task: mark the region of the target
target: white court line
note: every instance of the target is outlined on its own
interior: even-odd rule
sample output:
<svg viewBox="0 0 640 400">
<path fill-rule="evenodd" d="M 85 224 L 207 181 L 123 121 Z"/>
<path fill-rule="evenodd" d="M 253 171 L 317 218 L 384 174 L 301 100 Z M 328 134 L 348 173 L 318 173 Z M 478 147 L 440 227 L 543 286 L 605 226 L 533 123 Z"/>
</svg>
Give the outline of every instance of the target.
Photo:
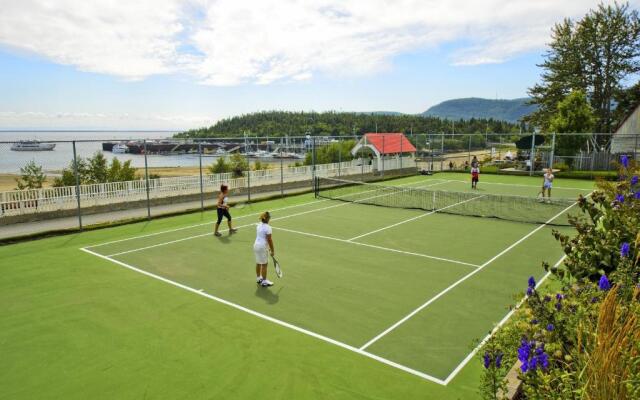
<svg viewBox="0 0 640 400">
<path fill-rule="evenodd" d="M 541 188 L 542 185 L 535 185 L 515 184 L 507 183 L 489 182 L 483 181 L 481 185 L 501 185 L 521 187 Z M 569 187 L 557 187 L 555 186 L 551 189 L 558 189 L 577 190 L 589 192 L 594 189 L 581 188 Z M 458 182 L 469 183 L 469 181 L 463 180 L 456 180 L 450 179 L 446 182 Z"/>
<path fill-rule="evenodd" d="M 405 220 L 399 222 L 367 233 L 348 239 L 348 241 L 352 241 L 374 234 L 412 221 L 431 215 L 443 210 L 475 200 L 479 198 L 485 197 L 487 195 L 482 195 L 477 197 L 476 197 L 455 203 L 450 205 L 412 218 Z"/>
<path fill-rule="evenodd" d="M 176 243 L 207 236 L 212 235 L 211 231 L 206 233 L 200 234 L 174 240 L 152 245 L 130 250 L 120 252 L 107 255 L 109 257 L 132 253 L 145 250 L 162 246 Z M 351 202 L 347 202 L 316 209 L 301 212 L 272 219 L 271 221 L 275 221 L 321 211 L 338 207 L 341 207 L 358 203 L 358 201 Z M 368 200 L 373 198 L 390 195 L 386 193 L 384 194 L 374 196 L 359 200 L 360 201 Z M 242 228 L 255 225 L 254 223 L 239 226 L 238 228 Z M 229 229 L 225 229 L 220 232 L 225 232 Z M 97 246 L 90 246 L 86 248 L 92 248 Z M 433 185 L 428 185 L 420 187 L 427 187 Z"/>
<path fill-rule="evenodd" d="M 487 342 L 512 316 L 522 305 L 526 299 L 524 296 L 518 303 L 494 328 L 467 356 L 447 377 L 444 384 L 448 384 L 456 376 Z M 536 289 L 541 286 L 544 281 L 550 276 L 551 272 L 549 271 L 544 275 L 536 285 Z M 567 256 L 564 255 L 555 263 L 554 268 L 558 267 L 563 262 Z"/>
<path fill-rule="evenodd" d="M 481 267 L 478 265 L 461 261 L 450 259 L 418 253 L 411 252 L 390 248 L 374 245 L 364 243 L 356 242 L 350 240 L 321 235 L 299 231 L 273 226 L 273 229 L 313 237 L 330 240 L 337 241 L 354 245 L 367 247 L 397 253 L 426 258 L 452 263 L 469 266 L 475 268 Z"/>
<path fill-rule="evenodd" d="M 525 240 L 577 204 L 577 201 L 551 218 L 543 224 L 537 227 L 526 235 L 508 247 L 473 271 L 461 278 L 417 308 L 391 326 L 360 347 L 362 351 L 398 327 L 422 310 L 456 287 L 463 282 L 483 269 L 498 258 L 500 257 Z"/>
<path fill-rule="evenodd" d="M 443 380 L 437 378 L 368 352 L 362 350 L 355 347 L 320 334 L 311 331 L 283 321 L 269 316 L 237 304 L 212 295 L 158 275 L 149 272 L 92 251 L 85 248 L 81 248 L 82 251 L 95 256 L 112 262 L 126 268 L 177 287 L 190 292 L 218 302 L 257 317 L 315 338 L 361 355 L 432 382 L 442 385 L 446 385 Z"/>
<path fill-rule="evenodd" d="M 209 221 L 209 222 L 191 225 L 187 226 L 153 233 L 122 239 L 101 243 L 94 245 L 88 246 L 85 248 L 93 248 L 116 243 L 154 236 L 166 233 L 169 233 L 207 225 L 212 225 L 214 221 Z M 279 211 L 297 207 L 329 201 L 331 199 L 324 199 L 320 200 L 314 200 L 295 205 L 288 206 L 279 208 L 272 211 Z M 405 186 L 437 180 L 438 181 L 444 181 L 431 185 L 427 185 L 426 187 L 446 183 L 446 180 L 436 178 L 434 179 L 429 179 L 397 185 L 398 187 Z M 249 217 L 258 216 L 262 213 L 256 213 L 244 215 L 234 218 L 236 219 L 241 219 Z"/>
</svg>

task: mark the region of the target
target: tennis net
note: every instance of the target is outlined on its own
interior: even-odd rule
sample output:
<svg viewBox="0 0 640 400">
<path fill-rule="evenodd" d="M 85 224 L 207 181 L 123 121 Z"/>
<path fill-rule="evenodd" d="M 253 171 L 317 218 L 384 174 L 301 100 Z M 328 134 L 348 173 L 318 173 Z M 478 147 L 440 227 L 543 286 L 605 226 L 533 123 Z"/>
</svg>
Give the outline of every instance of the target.
<svg viewBox="0 0 640 400">
<path fill-rule="evenodd" d="M 470 192 L 459 192 L 432 190 L 426 188 L 390 186 L 331 178 L 317 177 L 315 189 L 316 197 L 362 204 L 396 208 L 417 209 L 449 214 L 501 219 L 511 221 L 559 226 L 569 226 L 568 211 L 577 202 L 570 199 L 541 199 L 521 196 L 486 194 Z"/>
</svg>

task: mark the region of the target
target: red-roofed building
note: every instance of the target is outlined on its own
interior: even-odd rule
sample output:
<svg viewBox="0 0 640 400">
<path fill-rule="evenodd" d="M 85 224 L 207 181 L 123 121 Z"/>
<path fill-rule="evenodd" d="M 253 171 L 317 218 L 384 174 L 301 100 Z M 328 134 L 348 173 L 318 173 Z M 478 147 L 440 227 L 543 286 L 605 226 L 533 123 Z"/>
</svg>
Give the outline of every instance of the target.
<svg viewBox="0 0 640 400">
<path fill-rule="evenodd" d="M 351 151 L 354 156 L 363 148 L 368 148 L 378 157 L 394 154 L 415 153 L 416 149 L 406 137 L 403 133 L 366 133 Z"/>
</svg>

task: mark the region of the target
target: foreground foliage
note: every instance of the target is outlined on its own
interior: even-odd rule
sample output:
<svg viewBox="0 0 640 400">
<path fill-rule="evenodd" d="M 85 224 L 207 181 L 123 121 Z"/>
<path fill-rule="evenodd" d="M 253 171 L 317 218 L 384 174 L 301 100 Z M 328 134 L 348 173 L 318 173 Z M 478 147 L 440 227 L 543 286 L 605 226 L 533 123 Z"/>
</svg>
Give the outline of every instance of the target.
<svg viewBox="0 0 640 400">
<path fill-rule="evenodd" d="M 546 293 L 541 291 L 532 276 L 528 281 L 525 304 L 513 321 L 490 340 L 483 355 L 485 371 L 481 386 L 481 393 L 485 399 L 499 399 L 506 371 L 503 365 L 496 365 L 495 359 L 500 356 L 501 364 L 518 365 L 525 395 L 529 399 L 636 399 L 640 393 L 640 187 L 638 181 L 639 169 L 623 155 L 619 169 L 620 179 L 616 182 L 599 182 L 598 187 L 589 200 L 581 197 L 578 203 L 582 216 L 570 220 L 578 233 L 573 237 L 553 231 L 567 256 L 562 267 L 543 265 L 556 280 L 560 290 Z"/>
</svg>

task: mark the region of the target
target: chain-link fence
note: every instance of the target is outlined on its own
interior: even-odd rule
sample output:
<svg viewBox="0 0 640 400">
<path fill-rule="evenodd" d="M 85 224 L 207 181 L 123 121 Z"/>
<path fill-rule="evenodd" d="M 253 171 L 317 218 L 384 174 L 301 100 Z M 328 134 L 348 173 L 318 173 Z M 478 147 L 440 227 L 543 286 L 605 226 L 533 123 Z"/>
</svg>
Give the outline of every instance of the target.
<svg viewBox="0 0 640 400">
<path fill-rule="evenodd" d="M 0 225 L 3 238 L 44 230 L 76 228 L 122 220 L 138 219 L 214 207 L 216 195 L 223 183 L 230 187 L 232 202 L 247 202 L 311 191 L 315 177 L 338 177 L 352 180 L 371 181 L 423 173 L 467 171 L 477 162 L 483 173 L 510 174 L 535 174 L 550 166 L 557 172 L 588 178 L 614 173 L 616 160 L 623 154 L 638 159 L 640 135 L 580 134 L 501 134 L 491 133 L 468 135 L 437 134 L 370 133 L 360 136 L 300 136 L 193 139 L 155 139 L 51 141 L 43 142 L 32 141 L 0 142 Z M 27 223 L 44 220 L 57 220 L 55 224 L 37 225 Z"/>
</svg>

